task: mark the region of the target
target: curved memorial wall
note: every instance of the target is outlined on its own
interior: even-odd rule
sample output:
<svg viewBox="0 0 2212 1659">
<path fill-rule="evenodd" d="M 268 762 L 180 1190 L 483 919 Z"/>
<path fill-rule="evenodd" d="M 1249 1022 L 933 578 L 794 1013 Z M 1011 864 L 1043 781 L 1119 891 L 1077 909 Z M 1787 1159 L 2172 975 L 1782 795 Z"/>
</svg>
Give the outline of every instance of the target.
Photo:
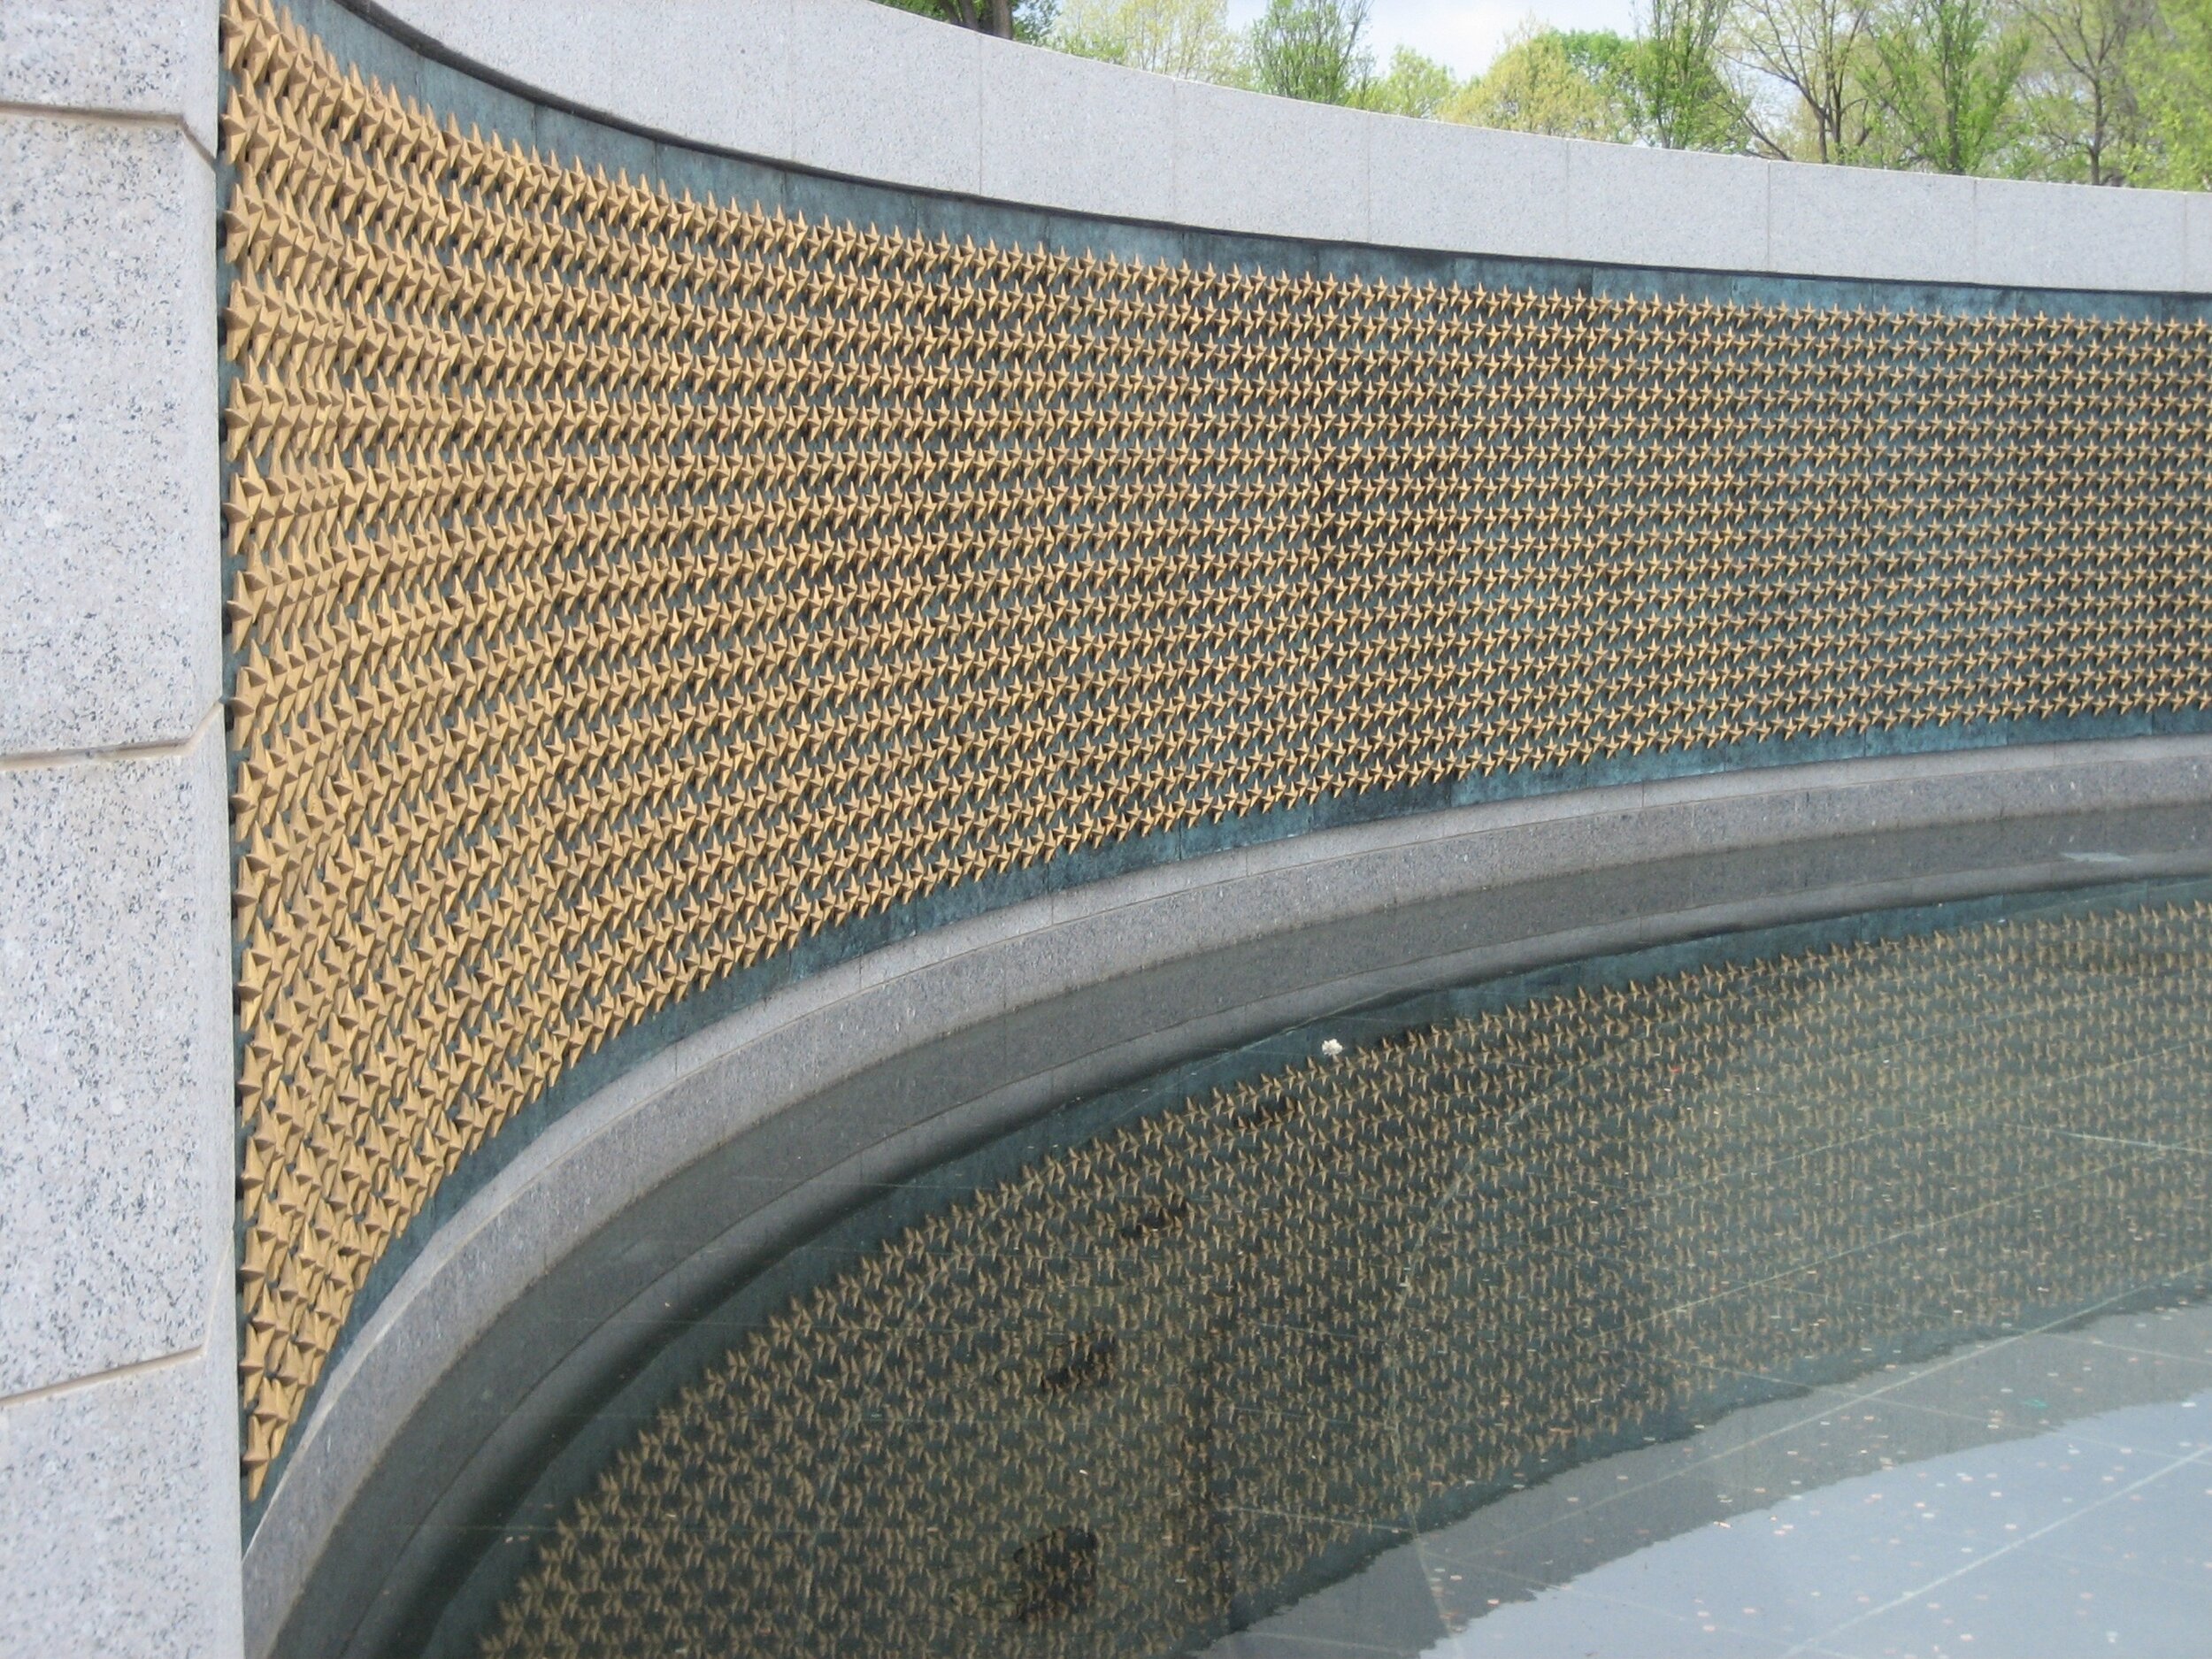
<svg viewBox="0 0 2212 1659">
<path fill-rule="evenodd" d="M 546 1125 L 683 1033 L 887 943 L 1107 876 L 1361 822 L 1554 792 L 1806 763 L 2201 732 L 2212 722 L 2212 302 L 2172 292 L 1948 284 L 1305 241 L 942 195 L 693 147 L 545 98 L 326 0 L 233 0 L 226 14 L 222 333 L 240 1103 L 242 1444 L 250 1525 L 328 1369 L 440 1223 Z"/>
</svg>

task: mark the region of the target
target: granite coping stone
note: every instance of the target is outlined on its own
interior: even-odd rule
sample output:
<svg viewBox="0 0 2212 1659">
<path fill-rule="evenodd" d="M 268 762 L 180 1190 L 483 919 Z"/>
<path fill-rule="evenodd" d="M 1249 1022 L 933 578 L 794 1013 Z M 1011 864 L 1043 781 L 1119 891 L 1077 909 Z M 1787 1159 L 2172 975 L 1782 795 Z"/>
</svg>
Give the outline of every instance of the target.
<svg viewBox="0 0 2212 1659">
<path fill-rule="evenodd" d="M 2167 293 L 2212 291 L 2183 194 L 1997 180 L 1959 180 L 1495 132 L 1269 97 L 1004 43 L 868 0 L 701 0 L 680 35 L 665 27 L 665 0 L 347 0 L 347 4 L 512 86 L 665 138 L 881 183 L 1187 226 L 1322 242 L 1367 241 L 1471 254 L 1815 276 Z M 724 71 L 709 85 L 687 65 L 705 56 Z"/>
</svg>

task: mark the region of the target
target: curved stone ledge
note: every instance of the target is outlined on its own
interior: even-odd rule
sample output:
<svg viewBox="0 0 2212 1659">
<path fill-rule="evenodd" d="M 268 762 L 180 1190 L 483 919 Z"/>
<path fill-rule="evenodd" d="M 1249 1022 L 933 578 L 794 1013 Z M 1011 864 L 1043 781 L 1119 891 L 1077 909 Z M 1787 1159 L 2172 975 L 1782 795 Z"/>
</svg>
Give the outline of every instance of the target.
<svg viewBox="0 0 2212 1659">
<path fill-rule="evenodd" d="M 835 1155 L 863 1173 L 915 1167 L 950 1141 L 1165 1064 L 1443 973 L 1469 978 L 1706 932 L 2001 890 L 2159 872 L 2160 863 L 2070 845 L 2082 815 L 2177 807 L 2193 825 L 2212 826 L 2212 737 L 2076 742 L 1774 768 L 1551 795 L 1356 826 L 1159 866 L 1022 902 L 909 939 L 809 977 L 663 1049 L 550 1125 L 434 1235 L 333 1370 L 279 1479 L 244 1557 L 250 1654 L 272 1653 L 325 1548 L 394 1440 L 480 1335 L 580 1244 L 718 1150 L 895 1057 L 1087 987 L 1106 987 L 1294 930 L 1377 917 L 1382 936 L 1417 935 L 1408 918 L 1451 902 L 1696 855 L 1782 849 L 1771 886 L 1631 920 L 1567 926 L 1508 903 L 1458 943 L 1392 943 L 1330 983 L 1194 997 L 1184 1022 L 1161 1030 L 1122 1010 L 1118 1035 L 1053 1039 L 1065 1052 L 992 1058 L 974 1096 L 902 1122 L 895 1110 Z M 1822 842 L 2018 822 L 2022 848 L 2003 865 L 1874 880 L 1843 876 Z M 663 1265 L 665 1281 L 727 1270 L 733 1244 Z M 2200 845 L 2179 865 L 2202 864 Z"/>
<path fill-rule="evenodd" d="M 1118 218 L 1313 241 L 1363 242 L 1496 256 L 1892 280 L 2169 293 L 2212 291 L 2212 196 L 1818 166 L 1524 135 L 1282 100 L 1163 77 L 996 40 L 860 0 L 345 0 L 419 44 L 530 96 L 678 141 L 883 183 Z"/>
</svg>

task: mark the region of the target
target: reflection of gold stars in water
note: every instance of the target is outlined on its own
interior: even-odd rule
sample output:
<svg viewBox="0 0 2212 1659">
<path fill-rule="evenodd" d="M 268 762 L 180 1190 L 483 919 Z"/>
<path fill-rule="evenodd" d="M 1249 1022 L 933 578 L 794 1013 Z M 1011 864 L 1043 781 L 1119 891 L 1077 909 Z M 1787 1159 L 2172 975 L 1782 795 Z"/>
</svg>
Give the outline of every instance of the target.
<svg viewBox="0 0 2212 1659">
<path fill-rule="evenodd" d="M 2212 1253 L 2212 906 L 2047 916 L 1683 971 L 1628 986 L 1551 991 L 1223 1087 L 1052 1156 L 896 1235 L 789 1306 L 658 1411 L 553 1531 L 500 1610 L 484 1647 L 492 1655 L 696 1652 L 1149 1654 L 1198 1638 L 1317 1562 L 1388 1542 L 1440 1505 L 1509 1487 L 1546 1463 L 1722 1410 L 1747 1379 L 1820 1360 L 1855 1368 L 1889 1339 L 1963 1336 L 2195 1271 Z"/>
</svg>

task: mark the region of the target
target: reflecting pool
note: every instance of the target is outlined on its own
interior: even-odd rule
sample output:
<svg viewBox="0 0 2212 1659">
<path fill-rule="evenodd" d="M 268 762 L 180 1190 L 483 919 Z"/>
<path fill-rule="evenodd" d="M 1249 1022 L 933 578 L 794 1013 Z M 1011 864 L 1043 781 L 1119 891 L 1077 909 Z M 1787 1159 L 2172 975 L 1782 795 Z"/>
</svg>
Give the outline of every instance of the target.
<svg viewBox="0 0 2212 1659">
<path fill-rule="evenodd" d="M 618 1379 L 541 1441 L 490 1509 L 438 1535 L 433 1590 L 409 1612 L 417 1651 L 534 1655 L 2187 1654 L 2212 1643 L 2212 882 L 2183 879 L 1890 910 L 1676 943 L 1354 1008 L 1078 1101 L 876 1191 L 716 1297 L 642 1328 Z"/>
</svg>

